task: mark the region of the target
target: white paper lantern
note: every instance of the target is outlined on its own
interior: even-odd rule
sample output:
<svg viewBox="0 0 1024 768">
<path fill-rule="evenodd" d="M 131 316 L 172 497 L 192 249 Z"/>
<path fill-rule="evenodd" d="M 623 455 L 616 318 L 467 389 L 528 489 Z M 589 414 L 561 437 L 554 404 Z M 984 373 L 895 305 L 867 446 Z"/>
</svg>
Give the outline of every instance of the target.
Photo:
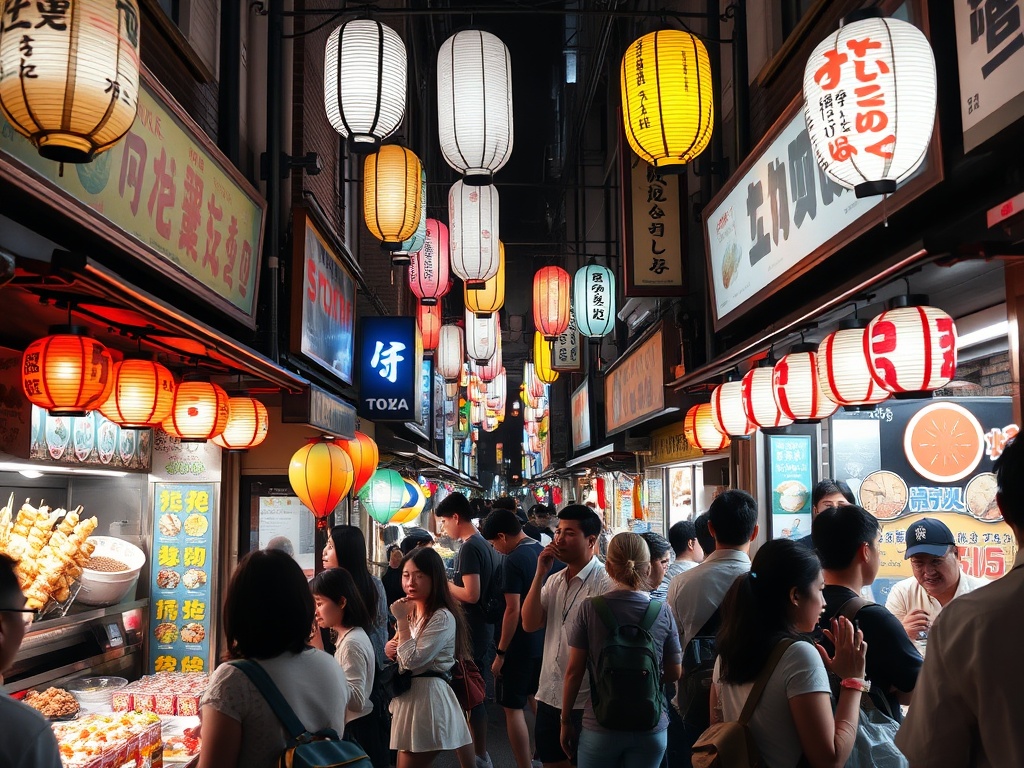
<svg viewBox="0 0 1024 768">
<path fill-rule="evenodd" d="M 404 43 L 396 31 L 385 25 L 371 19 L 356 19 L 344 23 L 334 30 L 328 39 L 325 52 L 324 99 L 328 119 L 337 132 L 348 139 L 349 148 L 356 153 L 371 153 L 377 150 L 382 140 L 396 131 L 405 116 L 407 81 L 407 55 Z"/>
<path fill-rule="evenodd" d="M 470 361 L 470 369 L 472 374 L 476 376 L 485 383 L 489 383 L 498 375 L 499 371 L 503 370 L 501 340 L 500 334 L 498 334 L 495 343 L 495 350 L 491 357 L 483 364 L 479 364 L 474 361 Z"/>
<path fill-rule="evenodd" d="M 838 330 L 824 338 L 819 345 L 817 355 L 819 383 L 825 395 L 836 403 L 847 408 L 870 407 L 887 399 L 891 395 L 874 381 L 865 352 L 866 343 L 867 321 L 852 319 L 841 322 Z"/>
<path fill-rule="evenodd" d="M 818 421 L 832 415 L 838 408 L 838 404 L 826 397 L 820 386 L 816 355 L 817 346 L 812 344 L 798 344 L 775 364 L 773 371 L 773 393 L 779 408 L 786 417 L 797 422 Z"/>
<path fill-rule="evenodd" d="M 503 366 L 494 378 L 487 384 L 487 406 L 493 410 L 504 413 L 507 395 L 507 373 Z"/>
<path fill-rule="evenodd" d="M 411 264 L 411 254 L 418 252 L 424 247 L 426 239 L 426 218 L 427 185 L 425 171 L 421 171 L 421 205 L 419 222 L 415 231 L 410 238 L 401 242 L 397 250 L 391 252 L 391 258 L 392 266 L 406 266 Z"/>
<path fill-rule="evenodd" d="M 439 299 L 448 293 L 451 287 L 451 280 L 449 272 L 449 247 L 448 228 L 444 223 L 434 219 L 425 219 L 425 238 L 422 249 L 411 254 L 409 269 L 409 280 L 412 293 L 419 299 L 420 303 L 426 306 L 437 304 Z"/>
<path fill-rule="evenodd" d="M 593 338 L 605 336 L 613 329 L 616 315 L 616 294 L 614 273 L 606 267 L 595 264 L 590 264 L 581 268 L 575 273 L 572 305 L 577 327 L 582 335 Z"/>
<path fill-rule="evenodd" d="M 482 318 L 467 310 L 465 314 L 466 342 L 466 354 L 469 359 L 475 361 L 479 364 L 485 364 L 494 354 L 497 347 L 497 338 L 500 333 L 498 320 L 499 312 Z"/>
<path fill-rule="evenodd" d="M 504 43 L 494 35 L 478 30 L 462 30 L 446 40 L 438 53 L 438 125 L 440 146 L 446 161 L 455 169 L 463 173 L 466 183 L 472 185 L 487 185 L 491 183 L 493 173 L 503 167 L 511 154 L 513 142 L 513 116 L 510 55 Z"/>
<path fill-rule="evenodd" d="M 805 121 L 818 163 L 828 176 L 860 197 L 895 192 L 898 183 L 909 177 L 924 160 L 930 141 L 936 114 L 936 78 L 934 56 L 929 42 L 918 28 L 901 20 L 881 17 L 877 9 L 867 9 L 848 16 L 839 30 L 820 43 L 809 57 L 804 74 Z"/>
<path fill-rule="evenodd" d="M 458 381 L 452 381 L 450 382 L 446 380 L 444 385 L 446 398 L 451 399 L 458 397 L 460 386 Z"/>
<path fill-rule="evenodd" d="M 690 444 L 707 453 L 719 452 L 730 445 L 730 438 L 718 430 L 714 422 L 713 410 L 710 403 L 704 403 L 693 406 L 689 409 L 684 419 L 684 434 Z"/>
<path fill-rule="evenodd" d="M 740 381 L 722 383 L 713 391 L 711 399 L 713 424 L 720 432 L 734 438 L 739 438 L 748 436 L 757 430 L 757 426 L 748 419 L 743 406 L 743 396 L 742 385 Z"/>
<path fill-rule="evenodd" d="M 773 374 L 773 366 L 764 364 L 750 370 L 742 379 L 742 400 L 745 413 L 749 421 L 762 429 L 770 429 L 791 425 L 794 421 L 782 413 L 774 397 L 772 384 Z"/>
<path fill-rule="evenodd" d="M 469 186 L 460 181 L 452 186 L 449 193 L 449 235 L 451 258 L 451 270 L 466 283 L 466 290 L 482 289 L 487 280 L 497 274 L 500 264 L 499 225 L 499 196 L 495 186 Z"/>
<path fill-rule="evenodd" d="M 874 380 L 883 390 L 899 395 L 921 394 L 943 387 L 954 377 L 957 363 L 957 333 L 953 318 L 941 309 L 927 305 L 927 296 L 903 296 L 890 302 L 889 309 L 876 317 L 869 323 L 866 334 L 866 350 L 869 369 Z"/>
<path fill-rule="evenodd" d="M 524 397 L 531 406 L 536 407 L 534 403 L 537 399 L 543 397 L 545 393 L 545 384 L 536 376 L 533 362 L 526 362 L 524 365 Z"/>
<path fill-rule="evenodd" d="M 440 332 L 437 350 L 435 356 L 436 371 L 448 382 L 459 383 L 462 376 L 465 356 L 463 329 L 456 325 L 442 325 Z"/>
</svg>

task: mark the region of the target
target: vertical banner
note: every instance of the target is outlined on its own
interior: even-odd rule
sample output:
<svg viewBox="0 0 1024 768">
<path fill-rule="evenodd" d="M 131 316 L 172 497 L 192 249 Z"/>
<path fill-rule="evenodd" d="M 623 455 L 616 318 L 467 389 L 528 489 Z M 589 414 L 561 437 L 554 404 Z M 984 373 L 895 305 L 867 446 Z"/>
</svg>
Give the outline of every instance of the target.
<svg viewBox="0 0 1024 768">
<path fill-rule="evenodd" d="M 809 534 L 811 529 L 811 490 L 813 486 L 812 439 L 809 435 L 766 435 L 768 449 L 769 483 L 772 518 L 771 538 L 800 538 Z"/>
<path fill-rule="evenodd" d="M 685 197 L 685 175 L 658 174 L 653 167 L 638 158 L 629 148 L 625 141 L 620 139 L 620 156 L 622 157 L 625 276 L 625 296 L 678 296 L 684 294 L 684 280 L 682 256 L 685 237 L 682 207 Z"/>
<path fill-rule="evenodd" d="M 556 371 L 580 371 L 582 367 L 580 336 L 575 318 L 574 310 L 570 306 L 570 321 L 566 330 L 556 338 L 552 345 L 551 368 Z"/>
<path fill-rule="evenodd" d="M 154 565 L 151 571 L 151 589 L 152 599 L 148 671 L 153 672 L 208 672 L 212 669 L 210 643 L 213 602 L 211 598 L 211 571 L 214 552 L 214 519 L 216 512 L 215 483 L 155 483 L 154 488 Z"/>
</svg>

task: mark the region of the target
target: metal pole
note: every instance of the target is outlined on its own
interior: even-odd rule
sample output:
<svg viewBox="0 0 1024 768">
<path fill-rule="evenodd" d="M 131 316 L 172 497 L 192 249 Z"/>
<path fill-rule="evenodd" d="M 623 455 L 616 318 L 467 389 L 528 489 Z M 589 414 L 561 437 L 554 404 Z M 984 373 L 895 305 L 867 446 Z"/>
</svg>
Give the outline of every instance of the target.
<svg viewBox="0 0 1024 768">
<path fill-rule="evenodd" d="M 746 157 L 750 149 L 749 89 L 748 66 L 746 0 L 735 0 L 733 5 L 734 11 L 732 42 L 734 90 L 734 114 L 736 153 L 734 166 L 738 167 Z"/>
<path fill-rule="evenodd" d="M 281 83 L 283 38 L 284 0 L 269 0 L 268 10 L 267 87 L 267 170 L 266 191 L 268 219 L 264 249 L 269 276 L 270 330 L 269 357 L 276 363 L 280 362 L 279 343 L 279 260 L 281 229 L 281 214 L 282 102 Z"/>
</svg>

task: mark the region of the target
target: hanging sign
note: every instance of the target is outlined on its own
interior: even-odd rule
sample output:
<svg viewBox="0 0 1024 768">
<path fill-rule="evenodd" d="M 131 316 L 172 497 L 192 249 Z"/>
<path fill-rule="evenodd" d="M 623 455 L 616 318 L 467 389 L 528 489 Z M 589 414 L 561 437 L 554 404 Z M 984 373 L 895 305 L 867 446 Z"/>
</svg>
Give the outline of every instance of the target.
<svg viewBox="0 0 1024 768">
<path fill-rule="evenodd" d="M 418 422 L 422 416 L 422 352 L 416 320 L 412 317 L 369 317 L 361 319 L 359 360 L 360 380 L 359 415 L 375 421 L 395 421 Z"/>
<path fill-rule="evenodd" d="M 605 377 L 605 415 L 606 435 L 612 435 L 642 421 L 651 416 L 664 410 L 665 406 L 663 330 L 659 329 L 646 340 L 624 355 Z"/>
<path fill-rule="evenodd" d="M 653 167 L 641 160 L 629 149 L 624 140 L 620 140 L 620 154 L 622 158 L 624 232 L 625 288 L 625 296 L 676 296 L 684 294 L 684 281 L 682 255 L 685 233 L 683 227 L 682 205 L 685 198 L 685 174 L 658 174 Z"/>
<path fill-rule="evenodd" d="M 589 383 L 589 379 L 585 379 L 581 385 L 571 395 L 572 429 L 572 448 L 575 455 L 591 446 L 592 442 L 590 412 L 591 414 Z"/>
<path fill-rule="evenodd" d="M 808 435 L 766 435 L 767 447 L 769 489 L 771 496 L 772 538 L 801 538 L 811 533 L 811 492 L 814 480 L 812 437 Z"/>
<path fill-rule="evenodd" d="M 647 461 L 647 466 L 655 466 L 672 464 L 701 459 L 703 455 L 703 451 L 689 442 L 684 433 L 684 423 L 680 421 L 666 427 L 651 432 L 651 453 Z"/>
<path fill-rule="evenodd" d="M 356 423 L 356 410 L 350 403 L 313 384 L 308 384 L 304 391 L 297 393 L 283 393 L 282 398 L 281 420 L 285 423 L 297 423 L 306 424 L 327 434 L 350 440 L 355 439 Z"/>
<path fill-rule="evenodd" d="M 582 361 L 580 337 L 572 307 L 570 310 L 570 319 L 569 324 L 565 331 L 556 338 L 552 345 L 551 368 L 556 371 L 580 371 L 582 367 Z"/>
</svg>

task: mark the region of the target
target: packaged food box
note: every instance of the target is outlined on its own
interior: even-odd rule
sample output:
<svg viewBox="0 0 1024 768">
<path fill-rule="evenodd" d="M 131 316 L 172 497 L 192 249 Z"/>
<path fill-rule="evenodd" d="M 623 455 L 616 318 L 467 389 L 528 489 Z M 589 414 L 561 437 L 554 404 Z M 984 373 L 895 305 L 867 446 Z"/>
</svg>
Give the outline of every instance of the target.
<svg viewBox="0 0 1024 768">
<path fill-rule="evenodd" d="M 199 715 L 199 702 L 208 682 L 208 676 L 204 673 L 159 673 L 145 676 L 130 684 L 112 699 L 112 704 L 114 711 L 154 712 L 166 716 L 188 716 Z"/>
<path fill-rule="evenodd" d="M 162 735 L 160 719 L 154 714 L 148 713 L 123 712 L 111 715 L 97 714 L 84 715 L 76 721 L 52 724 L 52 728 L 58 743 L 63 768 L 120 768 L 125 765 L 149 765 L 153 768 L 162 768 Z"/>
</svg>

